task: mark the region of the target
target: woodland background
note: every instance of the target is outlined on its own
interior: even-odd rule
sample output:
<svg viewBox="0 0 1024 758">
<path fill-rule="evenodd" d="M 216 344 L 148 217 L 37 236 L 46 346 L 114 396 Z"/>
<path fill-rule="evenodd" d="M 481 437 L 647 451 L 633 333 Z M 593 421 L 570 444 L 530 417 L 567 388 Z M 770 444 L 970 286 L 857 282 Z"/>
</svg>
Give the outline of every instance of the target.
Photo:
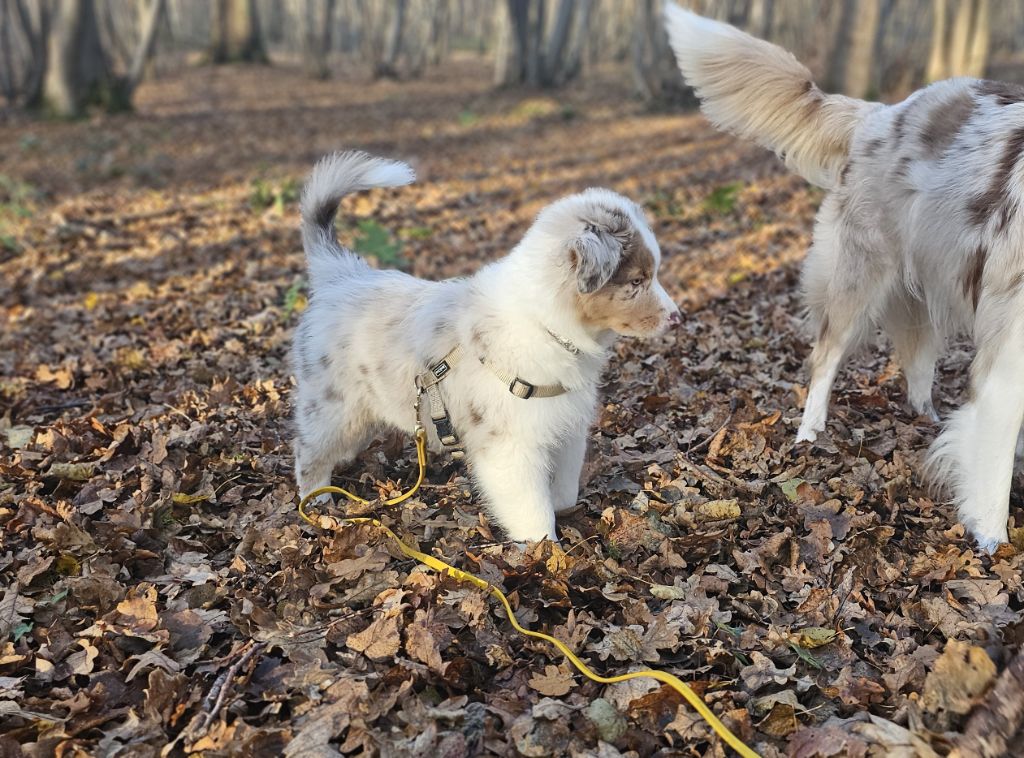
<svg viewBox="0 0 1024 758">
<path fill-rule="evenodd" d="M 434 457 L 421 495 L 382 517 L 409 541 L 505 588 L 522 622 L 558 636 L 603 673 L 659 666 L 687 680 L 740 736 L 765 756 L 1010 755 L 1023 740 L 1024 517 L 1019 476 L 1011 499 L 1012 543 L 980 555 L 918 471 L 937 427 L 907 410 L 902 378 L 881 338 L 850 361 L 837 382 L 828 432 L 815 446 L 793 446 L 809 354 L 798 295 L 798 272 L 821 193 L 785 172 L 773 155 L 715 132 L 698 114 L 670 59 L 656 1 L 568 0 L 215 0 L 0 0 L 0 756 L 299 755 L 724 755 L 720 742 L 682 701 L 652 680 L 602 687 L 577 676 L 553 649 L 519 638 L 481 592 L 420 570 L 368 527 L 324 535 L 299 522 L 291 473 L 289 341 L 306 289 L 296 201 L 303 177 L 320 154 L 348 146 L 411 161 L 421 179 L 412 187 L 348 198 L 339 215 L 339 236 L 373 263 L 430 278 L 467 274 L 511 248 L 544 204 L 589 185 L 611 186 L 645 205 L 663 249 L 662 281 L 684 308 L 684 326 L 654 343 L 623 340 L 614 348 L 577 513 L 561 521 L 562 547 L 506 545 L 485 520 L 461 466 Z M 689 5 L 791 48 L 829 90 L 893 100 L 936 78 L 963 74 L 1024 81 L 1024 4 L 981 0 L 710 0 Z M 337 482 L 384 497 L 408 484 L 415 458 L 406 437 L 379 439 Z M 961 402 L 972 348 L 961 340 L 942 358 L 935 392 L 940 412 Z"/>
</svg>

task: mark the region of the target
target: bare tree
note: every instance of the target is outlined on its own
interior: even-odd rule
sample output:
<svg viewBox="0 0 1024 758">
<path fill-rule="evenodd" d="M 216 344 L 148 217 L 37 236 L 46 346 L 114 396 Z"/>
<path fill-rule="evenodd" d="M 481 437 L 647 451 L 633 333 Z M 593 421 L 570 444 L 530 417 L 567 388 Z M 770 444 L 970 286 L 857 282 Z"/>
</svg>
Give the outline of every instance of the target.
<svg viewBox="0 0 1024 758">
<path fill-rule="evenodd" d="M 209 58 L 212 63 L 243 62 L 267 63 L 268 59 L 263 41 L 259 16 L 256 0 L 213 0 L 211 7 L 211 39 Z"/>
<path fill-rule="evenodd" d="M 582 52 L 592 23 L 594 0 L 562 0 L 548 12 L 548 7 L 544 0 L 508 0 L 499 21 L 495 75 L 495 82 L 500 85 L 513 85 L 524 84 L 535 87 L 551 87 L 560 86 L 578 75 L 582 62 Z"/>
<path fill-rule="evenodd" d="M 24 106 L 39 102 L 42 92 L 42 84 L 46 67 L 46 49 L 49 21 L 48 4 L 33 3 L 30 9 L 23 0 L 0 0 L 0 91 L 10 105 Z"/>
<path fill-rule="evenodd" d="M 867 96 L 872 88 L 872 76 L 875 42 L 878 30 L 879 12 L 879 0 L 844 0 L 842 11 L 826 83 L 829 90 L 860 98 Z"/>
<path fill-rule="evenodd" d="M 311 77 L 324 79 L 329 76 L 330 70 L 327 64 L 327 56 L 330 50 L 332 37 L 331 29 L 335 8 L 335 0 L 301 0 L 299 11 L 299 19 L 302 32 L 301 40 L 304 68 Z"/>
<path fill-rule="evenodd" d="M 389 24 L 383 53 L 376 62 L 374 74 L 378 77 L 398 78 L 398 58 L 402 48 L 403 34 L 405 30 L 405 23 L 408 7 L 408 0 L 395 0 L 393 13 Z"/>
<path fill-rule="evenodd" d="M 658 0 L 639 0 L 636 7 L 633 37 L 633 77 L 637 91 L 650 102 L 695 104 L 691 89 L 687 87 L 679 73 L 675 59 L 670 47 L 661 14 L 662 3 Z"/>
<path fill-rule="evenodd" d="M 948 13 L 947 0 L 934 0 L 931 48 L 926 75 L 929 82 L 957 76 L 983 77 L 987 66 L 990 40 L 990 0 L 958 0 L 952 26 L 947 25 Z"/>
<path fill-rule="evenodd" d="M 43 83 L 42 102 L 48 111 L 57 116 L 77 116 L 86 105 L 95 104 L 112 111 L 130 109 L 134 92 L 143 77 L 145 64 L 152 52 L 158 26 L 166 0 L 151 0 L 142 10 L 141 34 L 124 74 L 115 73 L 114 57 L 101 35 L 95 0 L 57 0 L 48 34 L 45 78 Z"/>
</svg>

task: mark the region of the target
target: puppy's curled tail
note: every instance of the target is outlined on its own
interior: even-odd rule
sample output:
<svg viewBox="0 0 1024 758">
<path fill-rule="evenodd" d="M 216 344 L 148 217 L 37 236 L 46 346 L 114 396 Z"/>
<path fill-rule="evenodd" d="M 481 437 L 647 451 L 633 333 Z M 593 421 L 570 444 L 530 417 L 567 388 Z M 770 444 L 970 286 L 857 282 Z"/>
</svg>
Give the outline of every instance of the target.
<svg viewBox="0 0 1024 758">
<path fill-rule="evenodd" d="M 838 95 L 826 95 L 813 83 L 810 72 L 789 52 L 775 45 L 755 38 L 729 25 L 708 19 L 668 2 L 665 9 L 665 21 L 669 39 L 684 78 L 695 90 L 704 113 L 717 127 L 770 149 L 783 157 L 788 167 L 809 181 L 825 189 L 835 189 L 849 153 L 854 130 L 865 114 L 878 105 Z"/>
<path fill-rule="evenodd" d="M 353 254 L 343 249 L 336 240 L 334 221 L 340 200 L 348 194 L 369 189 L 407 185 L 415 180 L 414 170 L 405 163 L 375 157 L 361 151 L 346 151 L 327 155 L 316 164 L 305 185 L 301 199 L 302 235 L 308 263 L 315 278 L 315 268 L 324 263 L 337 262 L 338 257 L 356 259 Z"/>
</svg>

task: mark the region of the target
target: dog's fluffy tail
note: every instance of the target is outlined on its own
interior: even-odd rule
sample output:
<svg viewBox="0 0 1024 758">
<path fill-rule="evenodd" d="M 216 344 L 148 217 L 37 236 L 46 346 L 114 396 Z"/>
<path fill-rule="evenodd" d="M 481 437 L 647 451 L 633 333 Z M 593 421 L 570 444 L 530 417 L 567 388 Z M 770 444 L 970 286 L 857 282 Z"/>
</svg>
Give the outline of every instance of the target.
<svg viewBox="0 0 1024 758">
<path fill-rule="evenodd" d="M 368 189 L 408 185 L 416 179 L 413 169 L 405 163 L 375 157 L 360 151 L 336 152 L 324 157 L 316 164 L 305 185 L 301 200 L 302 233 L 308 264 L 312 270 L 322 264 L 337 261 L 338 256 L 356 258 L 353 254 L 343 249 L 337 242 L 334 227 L 334 221 L 340 199 L 351 193 Z"/>
<path fill-rule="evenodd" d="M 848 155 L 853 132 L 865 113 L 876 105 L 838 95 L 827 95 L 814 85 L 809 71 L 790 53 L 775 45 L 755 38 L 729 25 L 708 19 L 668 2 L 664 11 L 669 39 L 684 78 L 694 88 L 706 116 L 719 128 L 755 142 L 776 152 L 790 168 L 811 182 L 826 189 L 835 188 Z"/>
</svg>

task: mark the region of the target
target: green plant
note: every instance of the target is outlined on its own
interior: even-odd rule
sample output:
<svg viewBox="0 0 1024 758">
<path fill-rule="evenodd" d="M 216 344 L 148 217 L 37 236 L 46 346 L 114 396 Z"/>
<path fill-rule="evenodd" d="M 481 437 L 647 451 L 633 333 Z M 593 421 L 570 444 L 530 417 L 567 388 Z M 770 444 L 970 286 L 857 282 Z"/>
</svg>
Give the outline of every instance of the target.
<svg viewBox="0 0 1024 758">
<path fill-rule="evenodd" d="M 294 179 L 290 178 L 278 183 L 271 182 L 262 178 L 257 178 L 252 181 L 249 202 L 253 210 L 261 211 L 273 206 L 278 213 L 283 214 L 285 209 L 285 205 L 297 202 L 299 195 L 299 183 Z"/>
<path fill-rule="evenodd" d="M 433 235 L 433 228 L 422 226 L 416 226 L 414 227 L 408 227 L 402 230 L 402 236 L 407 239 L 422 240 L 430 239 Z"/>
<path fill-rule="evenodd" d="M 283 316 L 286 318 L 296 311 L 301 312 L 305 309 L 308 301 L 304 291 L 305 287 L 305 282 L 301 280 L 296 280 L 285 293 L 283 297 Z"/>
<path fill-rule="evenodd" d="M 460 126 L 467 127 L 474 125 L 479 119 L 478 115 L 469 109 L 465 109 L 460 112 L 458 119 Z"/>
<path fill-rule="evenodd" d="M 0 173 L 0 219 L 13 216 L 22 218 L 30 216 L 32 212 L 31 205 L 38 195 L 38 191 L 30 184 Z"/>
<path fill-rule="evenodd" d="M 363 255 L 375 257 L 382 266 L 388 267 L 401 268 L 405 262 L 401 256 L 401 245 L 387 230 L 372 219 L 365 219 L 358 222 L 359 235 L 355 239 L 353 246 L 356 251 Z"/>
<path fill-rule="evenodd" d="M 732 212 L 735 208 L 738 195 L 742 187 L 742 183 L 734 182 L 716 188 L 705 198 L 704 207 L 706 211 L 716 213 L 723 214 Z"/>
</svg>

